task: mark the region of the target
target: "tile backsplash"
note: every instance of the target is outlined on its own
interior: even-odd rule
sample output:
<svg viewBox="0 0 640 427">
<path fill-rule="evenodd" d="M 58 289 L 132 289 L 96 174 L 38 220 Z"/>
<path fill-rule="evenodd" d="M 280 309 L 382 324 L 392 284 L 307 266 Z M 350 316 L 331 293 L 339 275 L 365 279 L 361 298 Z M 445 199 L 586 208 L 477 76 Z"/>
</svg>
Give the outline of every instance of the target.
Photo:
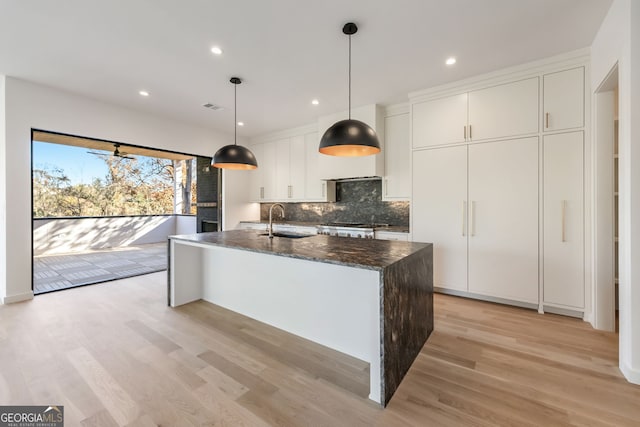
<svg viewBox="0 0 640 427">
<path fill-rule="evenodd" d="M 336 202 L 332 203 L 303 202 L 297 203 L 284 203 L 286 219 L 293 221 L 314 222 L 318 223 L 331 222 L 378 223 L 409 227 L 409 202 L 405 201 L 390 202 L 382 200 L 382 180 L 347 181 L 336 182 Z M 261 203 L 261 220 L 268 220 L 268 213 L 271 203 Z"/>
</svg>

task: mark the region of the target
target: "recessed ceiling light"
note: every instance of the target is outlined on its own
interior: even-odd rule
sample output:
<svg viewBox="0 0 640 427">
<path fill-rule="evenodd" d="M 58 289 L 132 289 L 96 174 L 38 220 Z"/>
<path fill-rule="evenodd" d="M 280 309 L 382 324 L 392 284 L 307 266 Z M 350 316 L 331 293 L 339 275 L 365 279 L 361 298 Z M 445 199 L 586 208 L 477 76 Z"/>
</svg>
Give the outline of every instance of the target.
<svg viewBox="0 0 640 427">
<path fill-rule="evenodd" d="M 450 57 L 446 60 L 445 64 L 450 66 L 455 64 L 456 62 L 456 58 L 454 57 Z"/>
<path fill-rule="evenodd" d="M 244 122 L 239 121 L 238 123 L 237 121 L 238 126 L 244 126 Z"/>
<path fill-rule="evenodd" d="M 211 48 L 211 52 L 216 55 L 221 55 L 223 53 L 221 48 L 217 46 L 215 46 Z"/>
<path fill-rule="evenodd" d="M 319 105 L 319 100 L 315 99 L 314 99 L 310 102 L 314 105 Z"/>
<path fill-rule="evenodd" d="M 149 92 L 142 90 L 140 92 L 139 90 L 139 95 L 144 96 L 142 97 L 147 97 L 149 96 Z"/>
</svg>

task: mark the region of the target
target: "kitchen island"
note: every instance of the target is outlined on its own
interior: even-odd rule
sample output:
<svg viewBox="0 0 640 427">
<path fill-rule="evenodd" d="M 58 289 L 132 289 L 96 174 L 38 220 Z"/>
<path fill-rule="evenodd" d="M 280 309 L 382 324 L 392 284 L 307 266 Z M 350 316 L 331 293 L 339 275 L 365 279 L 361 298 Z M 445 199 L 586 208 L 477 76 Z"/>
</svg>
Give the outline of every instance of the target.
<svg viewBox="0 0 640 427">
<path fill-rule="evenodd" d="M 432 244 L 346 238 L 317 235 L 301 238 L 276 237 L 271 239 L 252 230 L 237 230 L 224 232 L 174 236 L 169 238 L 168 304 L 173 307 L 201 299 L 221 306 L 365 361 L 370 365 L 369 398 L 383 405 L 387 404 L 433 329 L 433 284 L 432 261 Z"/>
</svg>

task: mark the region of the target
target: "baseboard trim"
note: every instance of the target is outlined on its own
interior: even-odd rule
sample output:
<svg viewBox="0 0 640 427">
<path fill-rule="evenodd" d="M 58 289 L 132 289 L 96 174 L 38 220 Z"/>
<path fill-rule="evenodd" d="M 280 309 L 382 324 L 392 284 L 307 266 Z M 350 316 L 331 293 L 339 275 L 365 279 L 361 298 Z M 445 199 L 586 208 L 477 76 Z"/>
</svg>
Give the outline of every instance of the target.
<svg viewBox="0 0 640 427">
<path fill-rule="evenodd" d="M 640 385 L 640 371 L 632 368 L 622 361 L 619 362 L 619 368 L 626 379 L 631 383 Z"/>
<path fill-rule="evenodd" d="M 19 302 L 33 299 L 34 296 L 33 291 L 31 291 L 24 293 L 15 295 L 7 296 L 2 298 L 2 304 L 6 304 L 15 303 Z"/>
<path fill-rule="evenodd" d="M 523 308 L 538 310 L 538 304 L 517 301 L 495 297 L 482 295 L 468 292 L 449 289 L 437 287 L 434 287 L 434 291 L 439 293 L 446 294 L 463 297 L 496 303 L 515 306 Z"/>
</svg>

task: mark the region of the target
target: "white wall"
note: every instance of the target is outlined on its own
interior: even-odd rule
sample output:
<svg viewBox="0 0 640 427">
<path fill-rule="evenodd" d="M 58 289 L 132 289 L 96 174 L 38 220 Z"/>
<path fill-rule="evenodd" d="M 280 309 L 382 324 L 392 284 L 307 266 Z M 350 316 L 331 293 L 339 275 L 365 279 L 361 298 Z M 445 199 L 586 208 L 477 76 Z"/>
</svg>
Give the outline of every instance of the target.
<svg viewBox="0 0 640 427">
<path fill-rule="evenodd" d="M 175 233 L 176 235 L 189 234 L 193 234 L 197 232 L 197 220 L 196 216 L 176 215 Z"/>
<path fill-rule="evenodd" d="M 5 172 L 6 168 L 6 153 L 5 110 L 5 81 L 6 79 L 4 75 L 0 75 L 0 301 L 6 293 L 6 263 L 6 199 L 6 176 Z"/>
<path fill-rule="evenodd" d="M 43 255 L 48 255 L 111 248 L 166 242 L 169 235 L 195 233 L 195 217 L 188 217 L 169 215 L 155 215 L 153 216 L 97 217 L 77 218 L 55 218 L 37 219 L 33 221 L 33 252 L 34 256 Z M 189 232 L 177 232 L 178 220 L 183 218 L 191 219 L 194 226 Z M 182 227 L 187 225 L 181 222 Z"/>
<path fill-rule="evenodd" d="M 113 105 L 108 104 L 7 76 L 4 87 L 5 91 L 6 124 L 4 144 L 0 138 L 0 150 L 4 150 L 0 172 L 0 184 L 7 181 L 8 185 L 0 185 L 0 258 L 4 265 L 0 264 L 0 300 L 5 303 L 31 298 L 31 202 L 30 186 L 31 155 L 31 128 L 97 138 L 211 157 L 220 146 L 233 142 L 231 135 Z M 238 184 L 229 179 L 226 184 L 232 191 Z"/>
<path fill-rule="evenodd" d="M 619 257 L 620 261 L 619 278 L 619 326 L 620 330 L 619 363 L 620 369 L 628 380 L 640 384 L 640 2 L 635 0 L 615 0 L 612 5 L 592 45 L 592 88 L 598 88 L 617 61 L 619 74 Z"/>
</svg>

